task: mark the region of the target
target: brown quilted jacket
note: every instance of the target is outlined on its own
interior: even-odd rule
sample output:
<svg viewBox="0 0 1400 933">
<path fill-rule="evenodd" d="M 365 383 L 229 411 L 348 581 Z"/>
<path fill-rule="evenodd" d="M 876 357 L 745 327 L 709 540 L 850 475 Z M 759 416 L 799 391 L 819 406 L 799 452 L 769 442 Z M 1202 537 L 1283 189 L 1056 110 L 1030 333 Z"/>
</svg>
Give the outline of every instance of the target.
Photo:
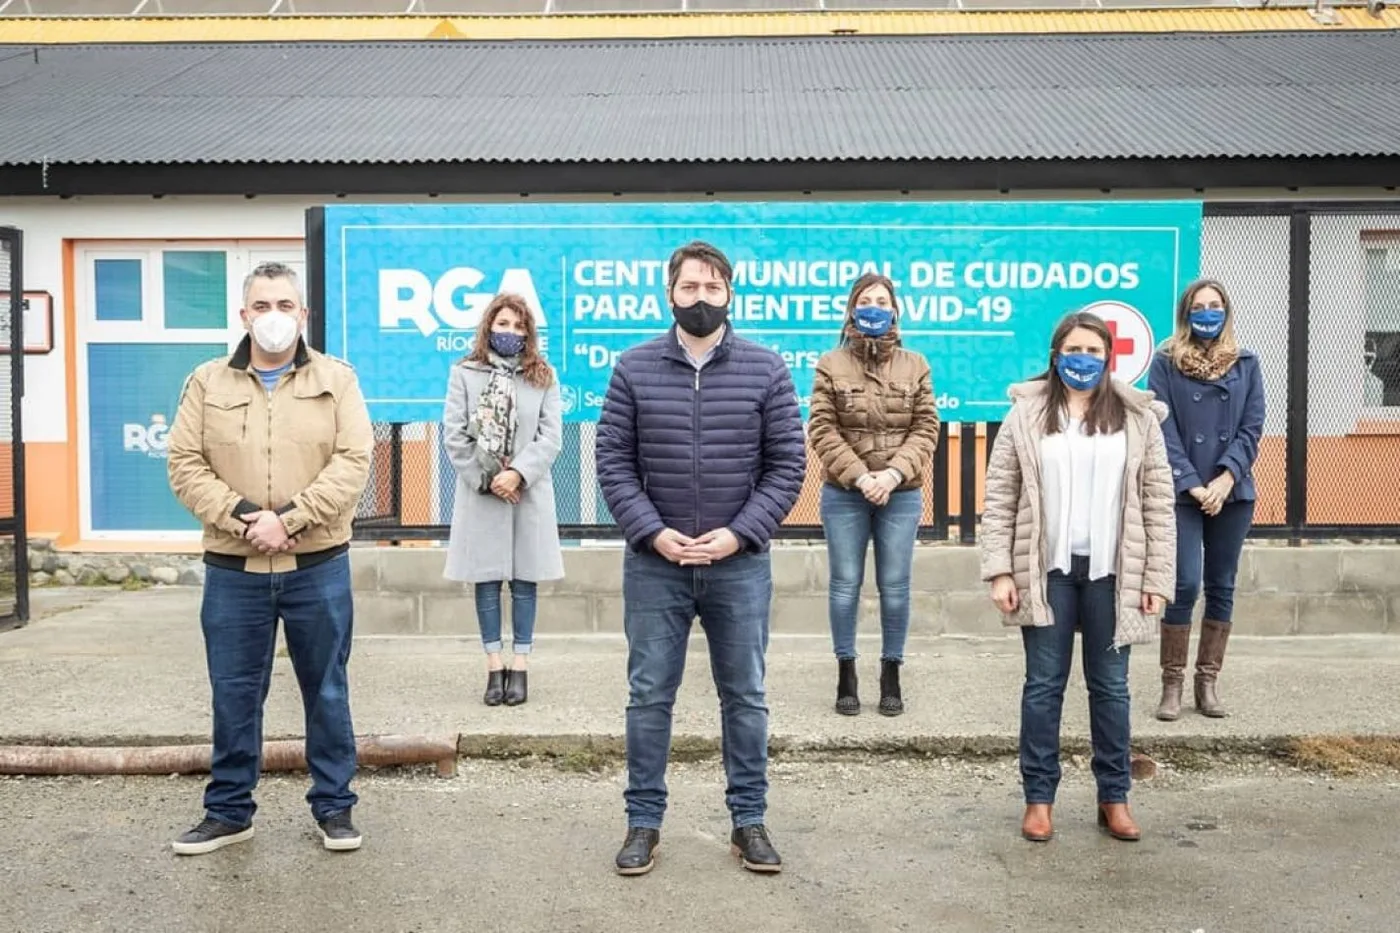
<svg viewBox="0 0 1400 933">
<path fill-rule="evenodd" d="M 905 477 L 901 489 L 920 488 L 930 474 L 939 433 L 939 421 L 928 362 L 922 355 L 892 345 L 853 337 L 849 345 L 824 354 L 816 365 L 808 431 L 809 440 L 828 481 L 844 488 L 852 488 L 861 475 L 894 467 Z"/>
<path fill-rule="evenodd" d="M 1020 597 L 1018 611 L 1005 617 L 1005 624 L 1047 626 L 1054 623 L 1047 597 L 1047 560 L 1043 521 L 1040 455 L 1045 382 L 1033 381 L 1011 387 L 1013 404 L 996 438 L 987 471 L 985 505 L 980 534 L 981 576 L 985 582 L 1006 574 L 1013 575 Z M 1175 492 L 1160 423 L 1167 415 L 1167 408 L 1150 394 L 1115 381 L 1114 385 L 1127 405 L 1127 455 L 1117 575 L 1117 622 L 1113 644 L 1118 646 L 1150 642 L 1156 633 L 1156 620 L 1143 614 L 1141 602 L 1144 591 L 1171 599 L 1175 593 Z"/>
</svg>

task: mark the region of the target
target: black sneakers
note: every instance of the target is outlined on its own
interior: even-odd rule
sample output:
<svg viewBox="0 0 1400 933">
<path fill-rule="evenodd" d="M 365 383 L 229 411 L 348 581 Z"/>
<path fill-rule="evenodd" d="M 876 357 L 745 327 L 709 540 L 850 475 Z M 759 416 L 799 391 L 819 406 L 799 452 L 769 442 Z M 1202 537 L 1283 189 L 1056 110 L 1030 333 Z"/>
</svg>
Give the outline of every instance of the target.
<svg viewBox="0 0 1400 933">
<path fill-rule="evenodd" d="M 654 853 L 659 844 L 660 835 L 658 830 L 640 827 L 630 827 L 624 843 L 615 860 L 617 874 L 626 876 L 641 875 L 650 872 L 654 866 Z"/>
<path fill-rule="evenodd" d="M 200 855 L 210 853 L 227 846 L 251 839 L 254 833 L 253 825 L 238 827 L 207 817 L 202 822 L 179 837 L 171 845 L 177 855 Z"/>
<path fill-rule="evenodd" d="M 201 823 L 176 839 L 171 845 L 175 853 L 181 855 L 200 855 L 210 853 L 226 846 L 252 839 L 254 833 L 253 826 L 237 827 L 207 816 Z M 351 810 L 347 809 L 318 823 L 324 846 L 329 851 L 349 851 L 359 849 L 362 843 L 362 836 L 352 823 Z"/>
<path fill-rule="evenodd" d="M 324 848 L 331 851 L 356 851 L 362 845 L 362 836 L 352 823 L 350 809 L 346 809 L 318 823 L 322 835 Z"/>
<path fill-rule="evenodd" d="M 731 852 L 739 857 L 744 868 L 750 871 L 762 873 L 775 873 L 781 871 L 782 861 L 771 842 L 764 826 L 760 824 L 734 828 L 731 837 Z"/>
</svg>

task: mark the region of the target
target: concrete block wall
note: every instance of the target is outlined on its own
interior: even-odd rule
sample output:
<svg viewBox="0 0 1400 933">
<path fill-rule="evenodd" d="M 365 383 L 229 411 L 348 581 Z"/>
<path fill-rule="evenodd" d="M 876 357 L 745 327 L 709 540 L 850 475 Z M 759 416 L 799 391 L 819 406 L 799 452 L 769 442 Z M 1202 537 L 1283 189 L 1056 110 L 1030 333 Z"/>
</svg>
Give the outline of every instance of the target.
<svg viewBox="0 0 1400 933">
<path fill-rule="evenodd" d="M 1378 545 L 1286 547 L 1262 543 L 1247 547 L 1241 563 L 1235 614 L 1236 633 L 1246 635 L 1400 634 L 1400 547 Z M 444 552 L 441 548 L 363 546 L 352 550 L 358 634 L 477 635 L 471 588 L 442 579 Z M 914 561 L 911 634 L 997 635 L 1005 631 L 979 580 L 977 549 L 942 544 L 918 546 Z M 537 633 L 620 633 L 622 629 L 622 551 L 620 547 L 580 547 L 565 549 L 566 579 L 540 586 Z M 773 633 L 827 633 L 826 550 L 820 545 L 779 545 L 772 552 L 775 596 L 771 623 Z M 861 631 L 877 632 L 878 612 L 873 565 L 868 562 Z"/>
</svg>

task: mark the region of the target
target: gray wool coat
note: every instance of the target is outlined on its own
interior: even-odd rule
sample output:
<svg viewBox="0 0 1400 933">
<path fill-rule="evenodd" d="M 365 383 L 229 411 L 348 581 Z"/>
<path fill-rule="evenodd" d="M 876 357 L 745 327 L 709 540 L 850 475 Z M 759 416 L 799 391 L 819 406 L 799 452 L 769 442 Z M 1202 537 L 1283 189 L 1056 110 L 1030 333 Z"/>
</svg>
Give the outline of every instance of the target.
<svg viewBox="0 0 1400 933">
<path fill-rule="evenodd" d="M 551 470 L 561 448 L 562 424 L 560 393 L 557 380 L 544 390 L 531 385 L 517 374 L 515 387 L 518 424 L 510 466 L 524 478 L 523 491 L 519 505 L 512 505 L 494 495 L 478 492 L 482 471 L 476 457 L 476 442 L 467 427 L 491 375 L 489 365 L 464 360 L 452 368 L 444 410 L 445 446 L 457 476 L 454 507 L 444 577 L 470 583 L 517 579 L 534 582 L 561 579 L 564 575 Z"/>
</svg>

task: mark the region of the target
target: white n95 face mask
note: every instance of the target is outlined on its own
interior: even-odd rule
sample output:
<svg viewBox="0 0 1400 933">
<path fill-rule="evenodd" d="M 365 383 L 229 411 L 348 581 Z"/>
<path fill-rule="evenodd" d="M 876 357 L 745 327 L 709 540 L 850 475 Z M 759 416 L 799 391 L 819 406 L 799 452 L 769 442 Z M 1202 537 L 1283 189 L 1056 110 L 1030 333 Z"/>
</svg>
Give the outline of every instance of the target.
<svg viewBox="0 0 1400 933">
<path fill-rule="evenodd" d="M 291 315 L 281 311 L 272 310 L 264 313 L 254 319 L 251 330 L 254 338 L 263 350 L 272 354 L 279 354 L 291 347 L 297 338 L 300 328 L 296 319 Z"/>
</svg>

